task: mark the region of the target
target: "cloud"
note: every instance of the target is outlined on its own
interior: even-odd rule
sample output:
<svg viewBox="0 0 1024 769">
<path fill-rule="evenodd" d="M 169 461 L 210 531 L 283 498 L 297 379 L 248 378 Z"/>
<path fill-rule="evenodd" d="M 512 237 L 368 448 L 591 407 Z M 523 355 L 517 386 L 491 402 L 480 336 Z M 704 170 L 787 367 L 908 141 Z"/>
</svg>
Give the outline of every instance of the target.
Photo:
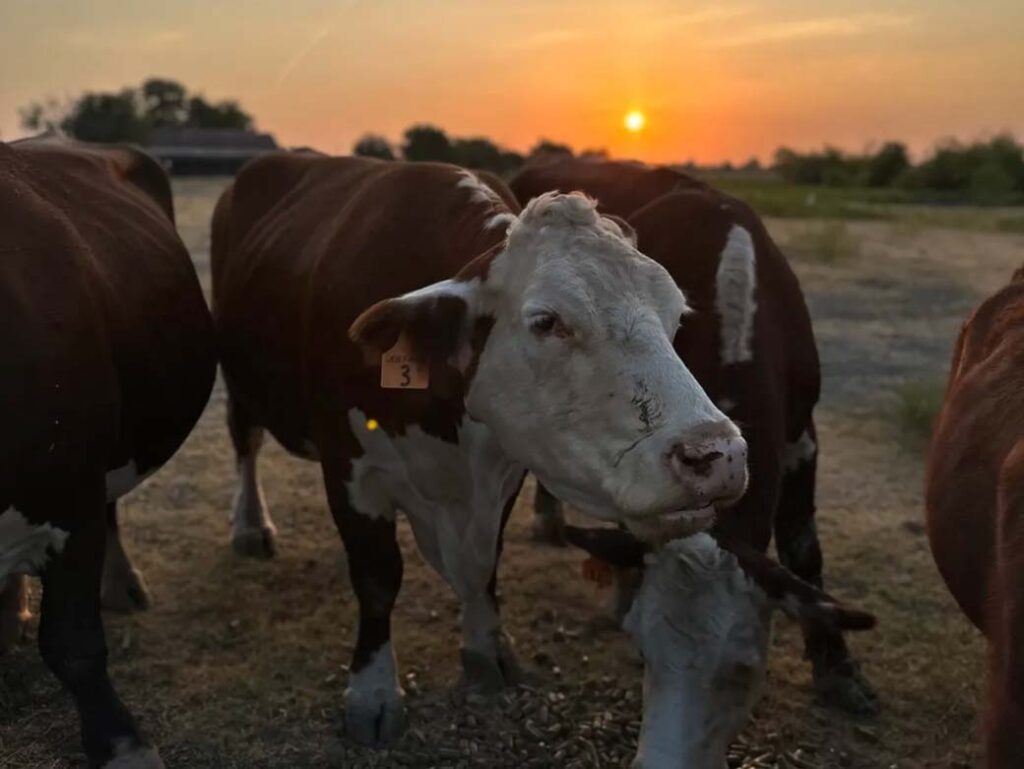
<svg viewBox="0 0 1024 769">
<path fill-rule="evenodd" d="M 709 41 L 705 46 L 711 48 L 732 48 L 770 43 L 799 40 L 858 37 L 875 31 L 908 27 L 914 20 L 910 16 L 890 14 L 864 14 L 859 16 L 822 18 L 797 20 L 758 25 L 736 34 Z"/>
</svg>

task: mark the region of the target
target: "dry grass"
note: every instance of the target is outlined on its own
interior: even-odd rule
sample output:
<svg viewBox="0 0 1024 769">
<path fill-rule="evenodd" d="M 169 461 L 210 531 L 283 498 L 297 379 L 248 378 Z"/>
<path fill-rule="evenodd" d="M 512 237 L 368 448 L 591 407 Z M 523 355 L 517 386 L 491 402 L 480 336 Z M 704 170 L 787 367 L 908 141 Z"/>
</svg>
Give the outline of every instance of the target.
<svg viewBox="0 0 1024 769">
<path fill-rule="evenodd" d="M 819 262 L 828 265 L 855 260 L 861 253 L 861 241 L 844 221 L 825 221 L 804 227 L 796 232 L 785 244 L 787 252 L 796 257 Z"/>
</svg>

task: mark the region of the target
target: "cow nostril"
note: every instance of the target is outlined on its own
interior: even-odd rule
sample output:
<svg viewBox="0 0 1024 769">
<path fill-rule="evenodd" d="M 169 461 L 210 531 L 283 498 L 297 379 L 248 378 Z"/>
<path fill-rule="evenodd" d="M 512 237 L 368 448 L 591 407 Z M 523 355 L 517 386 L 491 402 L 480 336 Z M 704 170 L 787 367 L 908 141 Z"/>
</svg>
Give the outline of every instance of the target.
<svg viewBox="0 0 1024 769">
<path fill-rule="evenodd" d="M 723 452 L 719 451 L 714 451 L 698 454 L 688 454 L 684 448 L 680 448 L 676 453 L 680 463 L 690 469 L 696 474 L 702 476 L 708 475 L 711 471 L 713 463 L 724 456 Z"/>
</svg>

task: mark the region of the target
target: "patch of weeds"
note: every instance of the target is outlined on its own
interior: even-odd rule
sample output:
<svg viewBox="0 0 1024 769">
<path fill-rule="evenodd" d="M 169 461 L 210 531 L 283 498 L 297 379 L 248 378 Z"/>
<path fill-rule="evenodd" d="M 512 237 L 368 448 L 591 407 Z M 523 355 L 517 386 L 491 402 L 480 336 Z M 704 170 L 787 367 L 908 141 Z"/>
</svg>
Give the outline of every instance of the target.
<svg viewBox="0 0 1024 769">
<path fill-rule="evenodd" d="M 816 225 L 807 227 L 795 234 L 787 244 L 790 251 L 802 258 L 827 264 L 833 264 L 853 260 L 861 254 L 861 239 L 851 232 L 843 221 L 827 221 Z"/>
<path fill-rule="evenodd" d="M 916 379 L 905 381 L 896 388 L 896 422 L 901 435 L 911 444 L 920 448 L 926 447 L 931 437 L 935 422 L 942 405 L 945 393 L 945 381 L 934 379 Z"/>
</svg>

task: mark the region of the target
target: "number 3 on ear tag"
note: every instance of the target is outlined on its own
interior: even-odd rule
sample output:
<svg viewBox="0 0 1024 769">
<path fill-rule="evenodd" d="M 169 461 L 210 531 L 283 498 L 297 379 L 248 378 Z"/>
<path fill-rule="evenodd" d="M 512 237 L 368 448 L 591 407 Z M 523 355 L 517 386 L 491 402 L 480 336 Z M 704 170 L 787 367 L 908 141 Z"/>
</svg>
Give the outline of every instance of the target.
<svg viewBox="0 0 1024 769">
<path fill-rule="evenodd" d="M 392 348 L 382 354 L 381 363 L 381 374 L 380 387 L 387 389 L 426 389 L 429 385 L 429 365 L 427 361 L 414 358 L 411 348 L 407 339 L 403 333 Z"/>
</svg>

